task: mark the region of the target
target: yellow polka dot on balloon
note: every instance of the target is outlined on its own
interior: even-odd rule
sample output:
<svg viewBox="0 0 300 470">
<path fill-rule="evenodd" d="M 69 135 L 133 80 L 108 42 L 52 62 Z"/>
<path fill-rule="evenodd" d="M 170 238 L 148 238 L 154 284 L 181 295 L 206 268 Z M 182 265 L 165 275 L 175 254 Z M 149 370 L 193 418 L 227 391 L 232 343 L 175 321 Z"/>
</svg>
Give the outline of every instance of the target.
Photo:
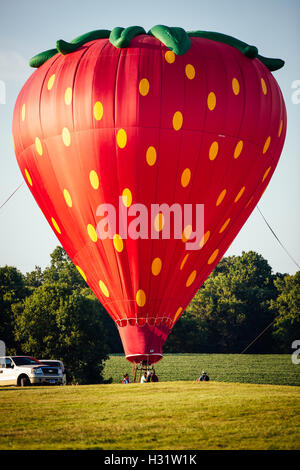
<svg viewBox="0 0 300 470">
<path fill-rule="evenodd" d="M 152 146 L 149 146 L 146 152 L 146 160 L 149 166 L 153 166 L 155 164 L 157 157 L 156 149 Z"/>
<path fill-rule="evenodd" d="M 122 201 L 125 207 L 130 207 L 130 206 L 132 203 L 132 194 L 129 188 L 125 188 L 122 193 Z"/>
<path fill-rule="evenodd" d="M 136 294 L 136 302 L 139 307 L 143 307 L 145 305 L 146 301 L 146 296 L 145 292 L 141 289 L 139 289 Z"/>
<path fill-rule="evenodd" d="M 97 242 L 98 237 L 95 229 L 93 226 L 94 225 L 88 224 L 87 227 L 87 231 L 90 238 L 93 242 Z"/>
<path fill-rule="evenodd" d="M 43 154 L 43 149 L 42 144 L 38 136 L 37 138 L 36 136 L 35 141 L 35 147 L 38 154 L 41 155 Z"/>
<path fill-rule="evenodd" d="M 214 160 L 216 157 L 217 156 L 219 147 L 218 142 L 214 141 L 211 145 L 209 151 L 209 158 L 210 160 Z"/>
<path fill-rule="evenodd" d="M 64 127 L 62 131 L 62 136 L 63 142 L 65 146 L 69 147 L 71 143 L 71 139 L 70 130 L 69 132 L 68 128 Z"/>
<path fill-rule="evenodd" d="M 239 81 L 235 78 L 233 78 L 232 81 L 232 89 L 234 94 L 237 95 L 239 94 L 240 88 Z"/>
<path fill-rule="evenodd" d="M 72 88 L 68 87 L 65 92 L 65 97 L 64 95 L 65 103 L 66 105 L 70 105 L 72 102 Z"/>
<path fill-rule="evenodd" d="M 175 60 L 175 55 L 173 51 L 168 50 L 165 54 L 165 60 L 170 64 L 172 64 Z"/>
<path fill-rule="evenodd" d="M 189 256 L 189 254 L 186 254 L 183 260 L 182 261 L 180 266 L 180 270 L 182 270 Z"/>
<path fill-rule="evenodd" d="M 192 231 L 192 227 L 191 225 L 187 225 L 184 229 L 182 235 L 182 239 L 183 243 L 186 243 L 189 239 L 191 235 Z"/>
<path fill-rule="evenodd" d="M 22 105 L 21 114 L 21 118 L 23 122 L 25 121 L 26 111 L 26 105 L 24 104 Z"/>
<path fill-rule="evenodd" d="M 70 194 L 68 190 L 64 188 L 63 193 L 66 204 L 70 207 L 72 207 L 72 199 Z"/>
<path fill-rule="evenodd" d="M 238 202 L 238 201 L 242 196 L 245 190 L 245 186 L 243 186 L 237 195 L 234 201 L 235 203 Z"/>
<path fill-rule="evenodd" d="M 150 86 L 149 82 L 147 78 L 144 78 L 140 80 L 139 85 L 139 91 L 142 96 L 146 96 L 149 92 Z"/>
<path fill-rule="evenodd" d="M 261 80 L 261 84 L 262 90 L 265 96 L 267 93 L 267 87 L 264 79 L 262 77 Z"/>
<path fill-rule="evenodd" d="M 278 137 L 280 137 L 282 132 L 283 124 L 283 120 L 281 120 L 278 133 Z"/>
<path fill-rule="evenodd" d="M 107 287 L 103 281 L 101 279 L 99 282 L 99 286 L 103 294 L 108 298 L 109 296 L 109 292 Z"/>
<path fill-rule="evenodd" d="M 119 234 L 115 234 L 113 238 L 113 243 L 115 248 L 119 253 L 123 251 L 123 242 L 122 238 Z"/>
<path fill-rule="evenodd" d="M 100 121 L 102 119 L 103 115 L 103 106 L 101 102 L 99 101 L 97 101 L 94 105 L 93 112 L 94 114 L 94 118 L 98 121 Z"/>
<path fill-rule="evenodd" d="M 263 153 L 264 155 L 267 151 L 270 145 L 271 139 L 270 135 L 266 140 L 266 141 L 263 148 Z"/>
<path fill-rule="evenodd" d="M 243 142 L 241 139 L 237 144 L 234 151 L 234 158 L 237 159 L 240 155 L 242 151 L 243 147 Z"/>
<path fill-rule="evenodd" d="M 216 205 L 217 206 L 219 206 L 223 200 L 226 194 L 226 189 L 224 189 L 220 194 L 217 200 Z"/>
<path fill-rule="evenodd" d="M 175 322 L 181 313 L 182 313 L 183 309 L 182 307 L 179 307 L 175 314 L 173 322 Z"/>
<path fill-rule="evenodd" d="M 164 215 L 162 213 L 158 213 L 155 218 L 154 223 L 154 227 L 157 232 L 161 231 L 163 229 L 164 223 Z"/>
<path fill-rule="evenodd" d="M 33 185 L 31 176 L 30 175 L 27 169 L 25 167 L 25 175 L 28 182 L 31 187 Z"/>
<path fill-rule="evenodd" d="M 181 112 L 180 111 L 176 111 L 173 116 L 173 120 L 172 121 L 174 130 L 178 131 L 179 130 L 180 130 L 183 124 L 183 116 Z"/>
<path fill-rule="evenodd" d="M 162 262 L 160 258 L 158 257 L 152 261 L 151 270 L 153 275 L 158 276 L 161 271 L 162 266 Z"/>
<path fill-rule="evenodd" d="M 188 63 L 185 67 L 185 71 L 187 78 L 191 80 L 194 79 L 195 75 L 195 69 L 193 65 L 189 64 Z"/>
<path fill-rule="evenodd" d="M 91 186 L 96 190 L 99 188 L 99 178 L 97 172 L 95 170 L 91 170 L 89 174 L 89 178 Z"/>
<path fill-rule="evenodd" d="M 183 172 L 181 176 L 181 184 L 183 188 L 187 187 L 190 181 L 191 177 L 191 172 L 189 168 L 186 168 Z"/>
<path fill-rule="evenodd" d="M 117 143 L 119 147 L 119 148 L 123 149 L 126 146 L 127 142 L 127 135 L 125 130 L 123 129 L 119 129 L 117 133 Z"/>
<path fill-rule="evenodd" d="M 203 238 L 202 236 L 201 240 L 199 244 L 200 249 L 201 248 L 205 245 L 208 240 L 210 236 L 210 232 L 208 229 L 208 231 L 204 233 Z"/>
<path fill-rule="evenodd" d="M 60 234 L 61 234 L 61 231 L 55 219 L 52 217 L 51 220 L 54 227 L 56 231 Z"/>
<path fill-rule="evenodd" d="M 195 269 L 189 276 L 186 282 L 186 287 L 189 287 L 194 281 L 196 277 L 197 273 L 197 272 Z"/>
<path fill-rule="evenodd" d="M 81 275 L 85 281 L 86 283 L 87 281 L 87 279 L 85 274 L 83 270 L 77 265 L 76 266 L 76 267 L 78 271 Z"/>
<path fill-rule="evenodd" d="M 214 92 L 210 92 L 207 98 L 207 103 L 209 110 L 213 110 L 215 108 L 216 104 L 216 96 Z"/>
<path fill-rule="evenodd" d="M 50 91 L 52 89 L 55 79 L 55 74 L 52 74 L 49 79 L 47 85 L 48 90 Z"/>
<path fill-rule="evenodd" d="M 208 262 L 208 264 L 212 264 L 214 262 L 218 255 L 219 251 L 219 249 L 216 249 L 212 254 L 209 259 Z"/>
<path fill-rule="evenodd" d="M 230 222 L 230 218 L 228 218 L 222 226 L 220 230 L 219 229 L 219 233 L 221 233 L 226 229 Z"/>
<path fill-rule="evenodd" d="M 266 179 L 271 169 L 271 165 L 266 171 L 264 174 L 263 179 L 262 177 L 262 182 Z"/>
</svg>

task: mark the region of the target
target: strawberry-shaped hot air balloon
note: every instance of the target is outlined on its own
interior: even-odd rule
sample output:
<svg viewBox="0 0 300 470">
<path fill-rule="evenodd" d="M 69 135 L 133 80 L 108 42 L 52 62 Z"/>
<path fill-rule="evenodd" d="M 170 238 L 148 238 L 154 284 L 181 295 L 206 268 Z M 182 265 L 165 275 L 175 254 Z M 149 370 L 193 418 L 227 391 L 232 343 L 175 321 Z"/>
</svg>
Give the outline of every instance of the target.
<svg viewBox="0 0 300 470">
<path fill-rule="evenodd" d="M 13 133 L 16 156 L 25 181 L 57 237 L 83 277 L 114 320 L 119 330 L 127 359 L 135 363 L 145 360 L 152 364 L 162 358 L 162 347 L 171 329 L 202 284 L 219 261 L 255 207 L 267 186 L 278 162 L 286 134 L 286 112 L 282 94 L 271 72 L 283 66 L 283 61 L 260 56 L 256 48 L 223 34 L 199 31 L 187 33 L 182 29 L 156 26 L 147 33 L 141 27 L 119 28 L 90 32 L 68 43 L 60 39 L 56 48 L 37 55 L 30 62 L 36 69 L 19 94 L 14 110 Z M 202 238 L 197 240 L 194 222 L 182 224 L 180 236 L 163 236 L 164 228 L 178 209 L 202 204 L 205 208 Z M 186 249 L 193 236 L 196 241 L 196 249 Z"/>
</svg>

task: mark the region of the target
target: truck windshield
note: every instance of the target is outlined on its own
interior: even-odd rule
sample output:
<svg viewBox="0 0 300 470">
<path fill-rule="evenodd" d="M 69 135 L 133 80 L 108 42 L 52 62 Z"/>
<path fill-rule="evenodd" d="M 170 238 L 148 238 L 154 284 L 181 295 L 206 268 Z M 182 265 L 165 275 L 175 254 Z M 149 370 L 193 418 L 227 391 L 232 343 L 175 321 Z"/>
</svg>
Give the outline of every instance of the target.
<svg viewBox="0 0 300 470">
<path fill-rule="evenodd" d="M 36 365 L 41 363 L 35 359 L 30 357 L 12 356 L 12 358 L 14 362 L 17 366 L 28 365 Z"/>
<path fill-rule="evenodd" d="M 60 367 L 60 363 L 56 361 L 44 360 L 46 361 L 41 360 L 40 362 L 46 365 L 54 366 L 56 367 Z"/>
</svg>

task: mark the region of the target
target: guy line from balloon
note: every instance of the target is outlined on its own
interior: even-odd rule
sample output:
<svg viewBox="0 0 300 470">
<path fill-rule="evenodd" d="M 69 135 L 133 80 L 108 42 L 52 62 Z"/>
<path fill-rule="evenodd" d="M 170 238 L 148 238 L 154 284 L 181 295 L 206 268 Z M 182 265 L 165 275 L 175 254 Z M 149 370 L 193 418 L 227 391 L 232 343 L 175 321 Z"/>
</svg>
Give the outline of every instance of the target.
<svg viewBox="0 0 300 470">
<path fill-rule="evenodd" d="M 182 239 L 185 243 L 186 250 L 197 250 L 201 248 L 201 241 L 204 235 L 204 204 L 185 204 L 173 203 L 171 206 L 166 203 L 158 204 L 151 204 L 150 213 L 148 208 L 145 204 L 139 203 L 130 204 L 131 202 L 124 195 L 119 197 L 118 211 L 113 204 L 105 203 L 98 205 L 96 212 L 96 216 L 102 218 L 97 224 L 96 232 L 99 238 L 103 240 L 108 238 L 112 239 L 117 235 L 123 239 L 129 238 L 133 240 L 142 239 L 172 239 Z M 174 222 L 172 231 L 171 227 L 171 214 L 173 214 Z"/>
</svg>

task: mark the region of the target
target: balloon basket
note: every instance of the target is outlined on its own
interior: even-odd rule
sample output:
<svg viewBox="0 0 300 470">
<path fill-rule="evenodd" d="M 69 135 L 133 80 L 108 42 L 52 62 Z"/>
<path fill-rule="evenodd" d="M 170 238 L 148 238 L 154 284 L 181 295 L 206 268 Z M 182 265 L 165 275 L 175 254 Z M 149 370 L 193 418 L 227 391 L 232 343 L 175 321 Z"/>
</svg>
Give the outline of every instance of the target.
<svg viewBox="0 0 300 470">
<path fill-rule="evenodd" d="M 155 372 L 155 370 L 152 364 L 151 364 L 146 360 L 144 360 L 139 363 L 132 363 L 132 368 L 133 382 L 136 383 L 140 383 L 142 375 L 146 372 L 148 376 L 149 374 L 150 376 L 151 372 Z"/>
</svg>

